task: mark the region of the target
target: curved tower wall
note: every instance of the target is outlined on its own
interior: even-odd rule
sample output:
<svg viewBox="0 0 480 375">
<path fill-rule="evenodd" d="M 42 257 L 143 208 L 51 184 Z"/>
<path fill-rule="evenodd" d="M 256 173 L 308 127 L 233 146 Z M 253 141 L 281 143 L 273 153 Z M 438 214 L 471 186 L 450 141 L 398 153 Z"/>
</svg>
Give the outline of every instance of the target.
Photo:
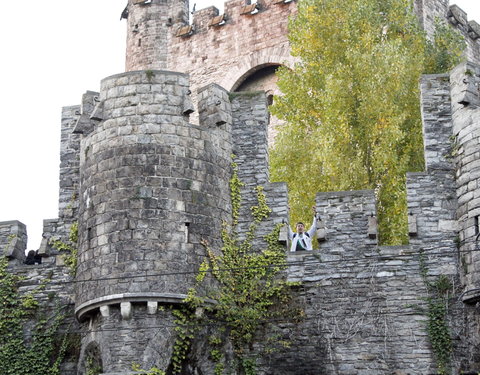
<svg viewBox="0 0 480 375">
<path fill-rule="evenodd" d="M 230 206 L 228 181 L 230 176 L 231 146 L 230 122 L 199 126 L 188 124 L 188 113 L 192 112 L 187 75 L 162 71 L 140 71 L 116 75 L 103 80 L 97 106 L 90 117 L 94 123 L 90 133 L 85 129 L 81 145 L 81 181 L 79 227 L 79 261 L 77 274 L 76 311 L 79 319 L 103 305 L 129 301 L 181 302 L 193 281 L 198 266 L 203 259 L 204 250 L 200 242 L 203 237 L 211 242 L 218 241 L 222 219 L 226 219 Z M 206 108 L 218 106 L 219 98 L 204 104 Z"/>
<path fill-rule="evenodd" d="M 480 66 L 472 63 L 468 62 L 459 65 L 452 73 L 452 100 L 454 131 L 454 139 L 452 139 L 452 153 L 456 156 L 457 168 L 456 175 L 458 204 L 457 218 L 459 225 L 459 239 L 461 263 L 463 266 L 461 270 L 464 275 L 465 289 L 463 300 L 468 303 L 480 302 L 480 231 L 479 227 L 480 215 L 480 95 L 478 89 L 480 82 Z"/>
<path fill-rule="evenodd" d="M 127 26 L 126 61 L 126 71 L 131 71 L 145 69 L 167 69 L 167 58 L 169 51 L 169 40 L 173 32 L 177 27 L 176 25 L 188 22 L 188 1 L 144 0 L 129 0 L 127 7 L 128 11 Z"/>
</svg>

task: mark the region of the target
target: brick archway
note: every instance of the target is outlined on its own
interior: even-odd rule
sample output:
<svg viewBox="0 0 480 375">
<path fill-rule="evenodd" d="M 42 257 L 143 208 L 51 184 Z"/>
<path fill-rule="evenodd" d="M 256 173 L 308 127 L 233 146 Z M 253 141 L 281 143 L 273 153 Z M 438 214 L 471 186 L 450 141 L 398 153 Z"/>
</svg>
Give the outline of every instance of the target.
<svg viewBox="0 0 480 375">
<path fill-rule="evenodd" d="M 283 65 L 293 67 L 295 60 L 289 53 L 290 50 L 288 45 L 284 45 L 253 52 L 249 55 L 242 58 L 237 64 L 233 66 L 223 79 L 221 83 L 221 86 L 230 91 L 234 91 L 244 80 L 248 76 L 260 69 L 267 66 L 277 65 L 278 66 Z"/>
</svg>

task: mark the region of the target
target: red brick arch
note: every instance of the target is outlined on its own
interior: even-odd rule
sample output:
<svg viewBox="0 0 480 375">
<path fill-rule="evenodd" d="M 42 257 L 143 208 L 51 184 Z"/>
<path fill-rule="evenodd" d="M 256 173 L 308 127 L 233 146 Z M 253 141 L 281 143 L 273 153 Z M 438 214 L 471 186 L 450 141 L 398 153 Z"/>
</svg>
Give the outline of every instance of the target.
<svg viewBox="0 0 480 375">
<path fill-rule="evenodd" d="M 277 46 L 272 48 L 253 52 L 239 60 L 237 64 L 232 67 L 222 80 L 221 86 L 230 91 L 234 91 L 245 79 L 247 77 L 256 71 L 264 67 L 275 65 L 293 66 L 295 60 L 289 53 L 289 46 Z"/>
</svg>

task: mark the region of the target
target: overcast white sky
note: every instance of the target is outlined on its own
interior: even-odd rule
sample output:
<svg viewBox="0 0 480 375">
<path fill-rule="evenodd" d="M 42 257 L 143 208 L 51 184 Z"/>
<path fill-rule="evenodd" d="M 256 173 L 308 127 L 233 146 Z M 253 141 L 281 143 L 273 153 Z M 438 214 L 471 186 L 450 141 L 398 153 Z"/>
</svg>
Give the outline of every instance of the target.
<svg viewBox="0 0 480 375">
<path fill-rule="evenodd" d="M 41 238 L 43 220 L 58 217 L 58 178 L 61 106 L 78 105 L 85 90 L 98 91 L 100 80 L 110 75 L 124 71 L 125 40 L 126 22 L 118 20 L 127 0 L 51 0 L 47 1 L 29 0 L 2 2 L 2 21 L 0 25 L 0 40 L 3 51 L 0 58 L 1 90 L 3 94 L 0 101 L 0 221 L 19 220 L 27 225 L 29 237 L 29 249 L 38 249 Z M 467 12 L 469 18 L 480 22 L 480 2 L 476 0 L 450 0 Z M 213 4 L 222 4 L 217 0 L 190 0 L 197 3 L 197 10 Z"/>
</svg>

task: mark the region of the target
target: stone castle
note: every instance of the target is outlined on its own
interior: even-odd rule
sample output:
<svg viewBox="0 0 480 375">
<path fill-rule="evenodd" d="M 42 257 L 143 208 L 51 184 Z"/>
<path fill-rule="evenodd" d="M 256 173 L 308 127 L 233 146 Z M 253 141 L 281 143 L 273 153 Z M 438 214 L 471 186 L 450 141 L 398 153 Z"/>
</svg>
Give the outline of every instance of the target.
<svg viewBox="0 0 480 375">
<path fill-rule="evenodd" d="M 254 186 L 263 185 L 272 211 L 267 225 L 271 228 L 288 216 L 288 193 L 286 184 L 269 182 L 268 170 L 269 104 L 277 91 L 274 70 L 281 65 L 292 66 L 287 35 L 288 18 L 297 11 L 294 0 L 263 0 L 251 5 L 241 0 L 229 0 L 222 15 L 213 6 L 194 13 L 189 25 L 187 0 L 130 0 L 122 15 L 127 24 L 126 72 L 103 79 L 99 92 L 86 91 L 80 105 L 62 109 L 59 218 L 45 221 L 41 249 L 42 264 L 24 265 L 27 235 L 25 226 L 18 221 L 0 222 L 0 244 L 9 260 L 10 271 L 26 277 L 20 288 L 27 293 L 46 279 L 51 279 L 39 297 L 46 304 L 53 293 L 72 309 L 69 319 L 80 333 L 80 352 L 65 359 L 62 375 L 87 374 L 86 358 L 93 358 L 105 375 L 132 375 L 131 364 L 168 369 L 175 336 L 173 314 L 162 305 L 181 306 L 204 254 L 202 238 L 219 247 L 221 222 L 231 215 L 229 188 L 231 154 L 236 154 L 245 202 L 252 202 Z M 426 165 L 425 172 L 407 174 L 410 245 L 391 247 L 377 245 L 374 192 L 368 190 L 319 193 L 315 202 L 321 217 L 319 250 L 288 254 L 287 279 L 300 282 L 294 297 L 306 314 L 300 322 L 278 324 L 283 339 L 291 341 L 290 349 L 259 359 L 259 374 L 412 375 L 437 374 L 435 354 L 426 329 L 427 317 L 422 307 L 429 292 L 425 280 L 445 276 L 450 282 L 447 315 L 453 345 L 451 373 L 478 374 L 480 364 L 480 26 L 447 0 L 415 0 L 415 9 L 421 24 L 431 36 L 436 16 L 445 19 L 467 38 L 467 60 L 449 73 L 424 76 L 420 82 Z M 73 224 L 79 222 L 77 277 L 70 276 L 62 254 L 51 245 L 53 240 L 67 240 Z M 214 374 L 200 339 L 192 344 L 184 374 Z M 250 218 L 244 213 L 239 223 L 246 226 Z"/>
</svg>

